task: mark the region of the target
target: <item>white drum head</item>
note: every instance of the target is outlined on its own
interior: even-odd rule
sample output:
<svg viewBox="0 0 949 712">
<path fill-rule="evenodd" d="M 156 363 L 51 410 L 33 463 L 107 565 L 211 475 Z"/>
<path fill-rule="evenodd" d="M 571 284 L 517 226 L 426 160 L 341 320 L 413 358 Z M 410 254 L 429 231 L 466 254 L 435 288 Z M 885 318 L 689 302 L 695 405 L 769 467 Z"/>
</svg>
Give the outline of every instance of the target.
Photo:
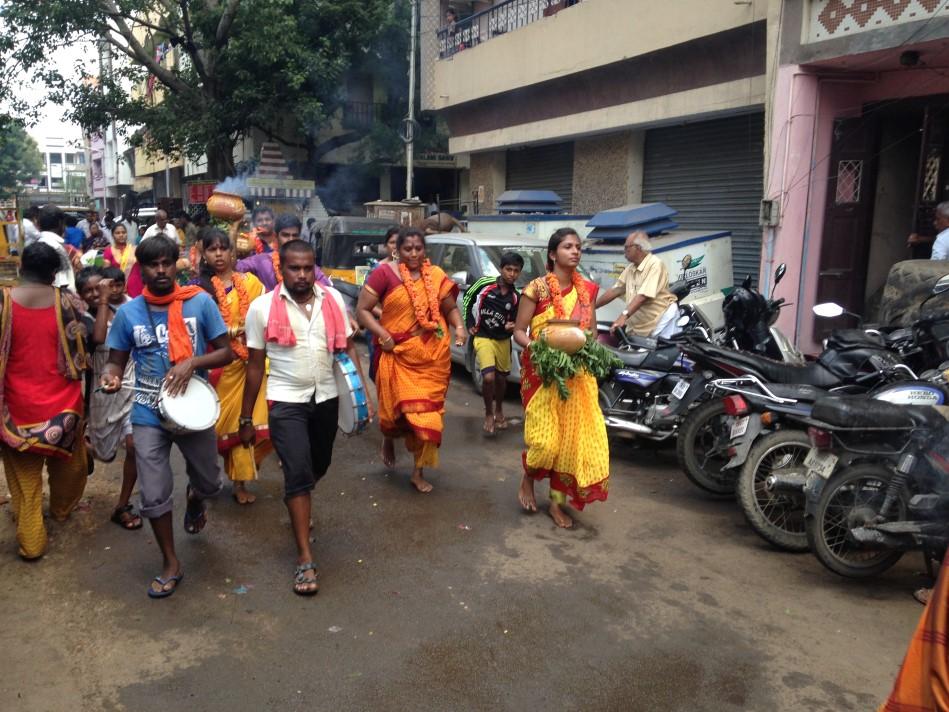
<svg viewBox="0 0 949 712">
<path fill-rule="evenodd" d="M 159 411 L 163 418 L 173 426 L 185 431 L 198 432 L 214 427 L 220 414 L 220 403 L 214 388 L 201 378 L 192 376 L 189 382 L 185 392 L 173 397 L 168 396 L 163 385 L 159 401 Z"/>
</svg>

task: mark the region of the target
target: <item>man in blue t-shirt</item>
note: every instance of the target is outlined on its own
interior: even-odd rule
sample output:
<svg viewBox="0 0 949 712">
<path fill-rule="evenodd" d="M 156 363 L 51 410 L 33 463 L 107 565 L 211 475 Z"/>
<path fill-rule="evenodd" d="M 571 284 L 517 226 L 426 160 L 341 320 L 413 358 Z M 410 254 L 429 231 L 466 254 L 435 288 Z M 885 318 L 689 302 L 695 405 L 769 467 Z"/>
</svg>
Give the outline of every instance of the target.
<svg viewBox="0 0 949 712">
<path fill-rule="evenodd" d="M 118 308 L 108 335 L 109 359 L 100 384 L 105 392 L 117 392 L 122 386 L 122 377 L 130 355 L 135 364 L 135 393 L 131 417 L 141 500 L 141 514 L 150 521 L 164 559 L 162 572 L 150 585 L 147 592 L 151 598 L 163 598 L 173 594 L 184 575 L 174 547 L 172 516 L 173 473 L 170 464 L 171 444 L 176 444 L 186 462 L 189 482 L 185 520 L 185 531 L 195 535 L 204 528 L 207 520 L 204 499 L 217 495 L 222 488 L 222 476 L 218 461 L 216 436 L 213 424 L 205 430 L 178 432 L 167 428 L 159 412 L 159 398 L 173 399 L 185 392 L 193 374 L 205 378 L 208 370 L 225 366 L 234 360 L 227 329 L 214 300 L 200 288 L 181 288 L 176 283 L 176 265 L 179 255 L 178 244 L 164 236 L 157 236 L 138 244 L 136 256 L 145 286 L 144 294 Z"/>
</svg>

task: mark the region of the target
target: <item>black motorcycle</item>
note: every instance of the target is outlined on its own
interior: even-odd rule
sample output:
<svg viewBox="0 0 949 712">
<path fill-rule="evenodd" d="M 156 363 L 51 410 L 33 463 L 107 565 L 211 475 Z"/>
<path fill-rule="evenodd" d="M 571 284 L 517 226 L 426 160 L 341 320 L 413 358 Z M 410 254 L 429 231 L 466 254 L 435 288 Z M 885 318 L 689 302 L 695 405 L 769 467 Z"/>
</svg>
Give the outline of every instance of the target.
<svg viewBox="0 0 949 712">
<path fill-rule="evenodd" d="M 814 405 L 809 433 L 813 447 L 804 462 L 807 470 L 805 523 L 809 545 L 820 562 L 834 573 L 854 579 L 879 575 L 897 563 L 906 551 L 923 550 L 929 559 L 943 557 L 949 532 L 949 423 L 941 408 L 929 406 L 903 406 L 856 396 L 821 399 Z M 857 454 L 861 459 L 856 464 L 838 468 L 839 453 Z"/>
</svg>

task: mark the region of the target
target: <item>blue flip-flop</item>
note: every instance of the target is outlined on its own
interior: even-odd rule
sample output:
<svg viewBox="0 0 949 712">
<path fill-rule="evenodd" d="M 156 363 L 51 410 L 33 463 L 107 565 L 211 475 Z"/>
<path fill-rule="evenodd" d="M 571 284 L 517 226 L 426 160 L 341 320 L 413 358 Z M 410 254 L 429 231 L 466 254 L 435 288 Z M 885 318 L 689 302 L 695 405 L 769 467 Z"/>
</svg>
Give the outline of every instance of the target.
<svg viewBox="0 0 949 712">
<path fill-rule="evenodd" d="M 177 590 L 178 586 L 183 578 L 183 571 L 176 575 L 165 579 L 157 575 L 152 581 L 160 584 L 161 589 L 157 591 L 153 589 L 150 585 L 147 590 L 147 594 L 150 598 L 157 599 L 171 596 Z M 165 591 L 164 587 L 171 582 L 175 583 L 174 587 Z"/>
</svg>

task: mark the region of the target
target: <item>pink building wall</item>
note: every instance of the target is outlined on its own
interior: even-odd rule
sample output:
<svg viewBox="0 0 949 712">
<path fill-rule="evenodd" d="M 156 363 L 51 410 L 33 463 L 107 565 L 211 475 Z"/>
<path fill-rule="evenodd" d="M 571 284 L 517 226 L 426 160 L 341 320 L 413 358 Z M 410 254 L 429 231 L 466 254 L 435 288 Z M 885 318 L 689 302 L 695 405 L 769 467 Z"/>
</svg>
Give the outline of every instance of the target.
<svg viewBox="0 0 949 712">
<path fill-rule="evenodd" d="M 817 67 L 781 66 L 775 79 L 770 131 L 770 156 L 765 196 L 769 199 L 778 201 L 781 209 L 781 224 L 772 230 L 765 228 L 763 238 L 761 284 L 770 287 L 775 266 L 784 261 L 789 271 L 775 294 L 795 304 L 782 311 L 778 324 L 806 352 L 815 352 L 820 349 L 814 337 L 815 321 L 810 308 L 816 303 L 818 277 L 834 119 L 860 115 L 864 104 L 881 100 L 949 93 L 949 76 L 926 68 L 906 69 L 876 73 L 829 71 Z"/>
</svg>

